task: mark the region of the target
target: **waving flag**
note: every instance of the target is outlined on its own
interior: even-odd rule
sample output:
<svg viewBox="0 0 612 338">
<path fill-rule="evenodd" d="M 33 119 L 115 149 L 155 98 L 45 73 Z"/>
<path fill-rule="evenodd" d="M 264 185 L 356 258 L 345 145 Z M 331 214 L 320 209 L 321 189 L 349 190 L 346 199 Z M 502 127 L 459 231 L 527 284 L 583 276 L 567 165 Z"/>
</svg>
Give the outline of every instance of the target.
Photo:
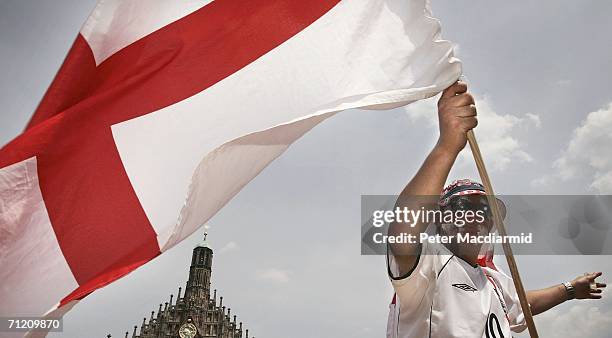
<svg viewBox="0 0 612 338">
<path fill-rule="evenodd" d="M 363 107 L 383 110 L 435 95 L 458 78 L 462 66 L 453 57 L 451 43 L 439 39 L 440 23 L 431 17 L 426 0 L 301 1 L 287 0 L 217 0 L 213 1 L 101 0 L 82 28 L 65 61 L 24 132 L 0 150 L 0 288 L 1 315 L 40 315 L 54 310 L 65 311 L 79 299 L 137 268 L 187 237 L 214 214 L 296 139 L 340 110 Z"/>
</svg>

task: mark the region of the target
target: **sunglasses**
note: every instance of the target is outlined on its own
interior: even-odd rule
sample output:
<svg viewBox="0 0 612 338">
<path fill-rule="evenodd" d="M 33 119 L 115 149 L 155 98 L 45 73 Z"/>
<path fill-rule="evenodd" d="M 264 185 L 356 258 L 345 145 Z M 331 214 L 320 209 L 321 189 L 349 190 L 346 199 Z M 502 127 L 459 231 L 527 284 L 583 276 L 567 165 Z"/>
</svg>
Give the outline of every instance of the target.
<svg viewBox="0 0 612 338">
<path fill-rule="evenodd" d="M 482 196 L 476 199 L 475 200 L 474 195 L 467 195 L 463 196 L 458 196 L 452 197 L 448 204 L 443 210 L 464 211 L 470 210 L 477 211 L 481 210 L 484 214 L 487 219 L 492 219 L 493 215 L 486 196 Z"/>
</svg>

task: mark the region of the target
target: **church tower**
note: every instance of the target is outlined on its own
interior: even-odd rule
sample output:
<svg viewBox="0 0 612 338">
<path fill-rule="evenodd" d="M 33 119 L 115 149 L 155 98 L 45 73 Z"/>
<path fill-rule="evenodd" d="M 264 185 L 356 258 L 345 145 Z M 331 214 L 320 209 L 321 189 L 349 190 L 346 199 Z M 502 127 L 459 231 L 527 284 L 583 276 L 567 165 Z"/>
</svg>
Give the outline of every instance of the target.
<svg viewBox="0 0 612 338">
<path fill-rule="evenodd" d="M 249 338 L 249 330 L 243 328 L 242 322 L 237 322 L 237 316 L 231 313 L 231 309 L 223 304 L 223 297 L 217 297 L 217 290 L 213 290 L 211 295 L 211 278 L 213 251 L 206 241 L 207 234 L 205 234 L 203 241 L 196 245 L 192 252 L 192 257 L 184 295 L 181 295 L 182 288 L 178 287 L 178 294 L 175 301 L 171 294 L 168 302 L 160 303 L 157 314 L 153 311 L 148 322 L 146 316 L 143 320 L 138 333 L 135 325 L 131 338 Z M 130 332 L 126 332 L 126 338 Z"/>
<path fill-rule="evenodd" d="M 210 285 L 212 264 L 213 252 L 206 240 L 207 234 L 205 234 L 202 242 L 197 245 L 193 250 L 189 276 L 186 286 L 185 295 L 185 301 L 192 307 L 200 309 L 205 309 L 209 303 L 207 301 L 210 297 Z"/>
</svg>

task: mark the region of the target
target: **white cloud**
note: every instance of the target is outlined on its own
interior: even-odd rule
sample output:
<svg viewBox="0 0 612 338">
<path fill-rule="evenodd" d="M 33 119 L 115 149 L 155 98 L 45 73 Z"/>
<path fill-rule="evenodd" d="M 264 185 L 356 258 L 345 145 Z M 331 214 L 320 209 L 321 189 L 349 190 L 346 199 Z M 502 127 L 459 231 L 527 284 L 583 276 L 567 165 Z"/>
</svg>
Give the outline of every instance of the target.
<svg viewBox="0 0 612 338">
<path fill-rule="evenodd" d="M 568 180 L 578 177 L 588 177 L 590 183 L 590 188 L 601 194 L 607 194 L 612 193 L 612 153 L 609 148 L 612 143 L 612 102 L 607 107 L 594 112 L 589 113 L 580 126 L 573 131 L 569 144 L 562 154 L 553 164 L 553 168 L 557 170 L 554 175 L 545 176 L 533 181 L 533 185 L 549 182 L 555 179 Z"/>
<path fill-rule="evenodd" d="M 585 300 L 579 301 L 572 301 L 573 305 L 569 310 L 559 308 L 555 308 L 535 317 L 538 331 L 548 337 L 581 338 L 585 337 L 594 338 L 606 338 L 610 337 L 610 328 L 612 328 L 612 302 L 606 296 L 600 301 Z"/>
<path fill-rule="evenodd" d="M 508 114 L 502 114 L 497 112 L 493 109 L 489 98 L 485 96 L 482 98 L 476 98 L 476 104 L 478 112 L 479 124 L 475 131 L 481 151 L 487 163 L 491 163 L 492 169 L 497 170 L 504 170 L 510 163 L 515 162 L 523 163 L 532 161 L 532 157 L 526 152 L 514 134 L 518 129 L 534 127 L 538 128 L 542 125 L 539 116 L 535 114 L 529 113 L 519 116 Z M 420 101 L 406 107 L 406 111 L 412 122 L 424 120 L 427 122 L 428 126 L 437 128 L 437 97 L 431 99 Z M 467 151 L 462 154 L 462 161 L 472 161 L 470 152 Z"/>
<path fill-rule="evenodd" d="M 552 175 L 544 175 L 542 176 L 532 180 L 530 183 L 533 187 L 543 187 L 551 185 L 553 183 L 554 179 Z"/>
<path fill-rule="evenodd" d="M 418 101 L 404 107 L 406 113 L 410 119 L 412 123 L 426 122 L 428 127 L 436 127 L 438 123 L 437 112 L 437 102 L 439 98 L 439 95 L 430 99 L 422 100 Z"/>
<path fill-rule="evenodd" d="M 536 128 L 540 128 L 541 126 L 541 121 L 539 115 L 534 114 L 530 113 L 526 113 L 525 115 L 533 124 Z"/>
<path fill-rule="evenodd" d="M 237 250 L 239 249 L 239 247 L 237 243 L 233 241 L 230 241 L 222 247 L 219 251 L 219 253 L 225 253 Z"/>
<path fill-rule="evenodd" d="M 608 171 L 607 173 L 600 175 L 597 176 L 592 183 L 591 186 L 592 187 L 597 190 L 600 194 L 608 194 L 612 193 L 612 171 Z"/>
<path fill-rule="evenodd" d="M 289 278 L 290 273 L 289 271 L 277 268 L 270 268 L 261 270 L 256 273 L 256 279 L 263 281 L 267 281 L 275 283 L 286 283 L 290 281 L 290 276 Z"/>
</svg>

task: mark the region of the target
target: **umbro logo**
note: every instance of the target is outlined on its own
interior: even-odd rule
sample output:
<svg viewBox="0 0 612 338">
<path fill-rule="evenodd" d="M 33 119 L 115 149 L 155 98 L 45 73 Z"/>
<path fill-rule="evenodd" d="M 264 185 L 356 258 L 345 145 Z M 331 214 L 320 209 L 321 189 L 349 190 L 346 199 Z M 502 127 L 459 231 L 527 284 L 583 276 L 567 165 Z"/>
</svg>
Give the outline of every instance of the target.
<svg viewBox="0 0 612 338">
<path fill-rule="evenodd" d="M 452 284 L 452 286 L 460 289 L 466 291 L 473 291 L 471 292 L 477 291 L 477 289 L 469 285 L 465 284 Z"/>
</svg>

